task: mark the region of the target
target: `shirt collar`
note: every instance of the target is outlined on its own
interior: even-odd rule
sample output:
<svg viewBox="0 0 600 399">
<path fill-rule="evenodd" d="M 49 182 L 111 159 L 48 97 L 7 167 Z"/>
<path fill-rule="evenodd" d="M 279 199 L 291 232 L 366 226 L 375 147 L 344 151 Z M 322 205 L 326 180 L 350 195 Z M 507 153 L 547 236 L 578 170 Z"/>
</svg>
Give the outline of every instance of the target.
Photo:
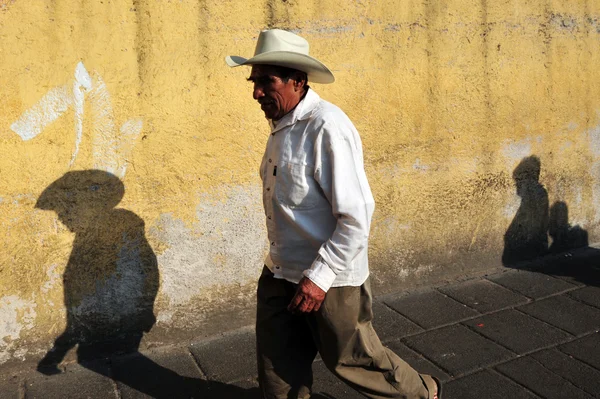
<svg viewBox="0 0 600 399">
<path fill-rule="evenodd" d="M 310 88 L 305 96 L 294 109 L 293 111 L 285 115 L 278 121 L 276 127 L 273 121 L 269 119 L 269 124 L 271 128 L 271 135 L 288 126 L 295 124 L 297 121 L 307 119 L 318 104 L 320 100 L 320 96 L 313 90 Z"/>
</svg>

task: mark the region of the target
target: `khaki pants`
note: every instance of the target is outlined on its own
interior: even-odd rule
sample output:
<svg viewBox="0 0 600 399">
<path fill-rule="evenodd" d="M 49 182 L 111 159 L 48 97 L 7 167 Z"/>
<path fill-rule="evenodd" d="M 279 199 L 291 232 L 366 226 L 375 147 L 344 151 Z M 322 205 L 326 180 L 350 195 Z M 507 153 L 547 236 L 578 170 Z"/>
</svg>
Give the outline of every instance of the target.
<svg viewBox="0 0 600 399">
<path fill-rule="evenodd" d="M 284 280 L 274 278 L 272 273 L 265 267 L 258 284 L 257 303 L 257 323 L 256 327 L 259 382 L 264 399 L 293 399 L 310 397 L 312 382 L 312 363 L 318 351 L 329 370 L 348 385 L 370 398 L 376 399 L 385 398 L 427 399 L 433 397 L 434 386 L 428 388 L 419 374 L 393 352 L 382 345 L 372 326 L 372 301 L 369 279 L 361 287 L 337 287 L 329 290 L 319 311 L 306 315 L 295 315 L 286 310 L 298 286 Z"/>
</svg>

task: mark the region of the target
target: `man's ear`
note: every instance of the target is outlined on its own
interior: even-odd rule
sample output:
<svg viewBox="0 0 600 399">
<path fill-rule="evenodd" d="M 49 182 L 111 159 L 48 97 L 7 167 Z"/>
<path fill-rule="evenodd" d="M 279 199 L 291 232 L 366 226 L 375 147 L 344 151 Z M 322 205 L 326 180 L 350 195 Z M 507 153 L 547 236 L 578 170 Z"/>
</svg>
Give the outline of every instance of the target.
<svg viewBox="0 0 600 399">
<path fill-rule="evenodd" d="M 293 77 L 294 83 L 294 90 L 297 91 L 302 90 L 306 83 L 306 81 L 303 75 L 302 74 L 298 74 Z"/>
</svg>

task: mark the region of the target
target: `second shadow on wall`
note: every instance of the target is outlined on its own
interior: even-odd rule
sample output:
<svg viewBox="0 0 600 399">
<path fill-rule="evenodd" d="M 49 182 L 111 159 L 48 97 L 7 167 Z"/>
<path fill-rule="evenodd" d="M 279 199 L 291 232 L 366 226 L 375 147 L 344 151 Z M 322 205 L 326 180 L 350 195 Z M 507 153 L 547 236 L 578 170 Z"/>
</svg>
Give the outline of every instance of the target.
<svg viewBox="0 0 600 399">
<path fill-rule="evenodd" d="M 578 225 L 572 226 L 569 222 L 568 206 L 564 201 L 557 201 L 549 208 L 548 192 L 539 181 L 541 163 L 538 157 L 530 156 L 523 159 L 513 172 L 517 195 L 522 198 L 519 208 L 504 236 L 504 249 L 501 260 L 505 266 L 513 268 L 532 267 L 541 272 L 554 275 L 570 276 L 586 284 L 600 285 L 600 250 L 589 247 L 587 232 Z"/>
</svg>

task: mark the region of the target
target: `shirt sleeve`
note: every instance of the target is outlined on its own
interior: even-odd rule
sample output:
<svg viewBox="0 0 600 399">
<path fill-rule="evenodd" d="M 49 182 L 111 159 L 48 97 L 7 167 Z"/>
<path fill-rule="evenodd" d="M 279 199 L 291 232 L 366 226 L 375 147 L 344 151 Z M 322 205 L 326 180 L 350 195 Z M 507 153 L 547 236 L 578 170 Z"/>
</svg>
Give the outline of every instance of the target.
<svg viewBox="0 0 600 399">
<path fill-rule="evenodd" d="M 315 178 L 331 205 L 333 215 L 338 220 L 332 236 L 319 248 L 319 254 L 309 269 L 304 271 L 304 275 L 326 292 L 330 288 L 338 274 L 346 269 L 361 251 L 366 250 L 368 241 L 371 219 L 374 209 L 374 202 L 364 169 L 361 141 L 357 131 L 349 120 L 334 120 L 325 124 L 319 137 L 315 144 Z"/>
</svg>

